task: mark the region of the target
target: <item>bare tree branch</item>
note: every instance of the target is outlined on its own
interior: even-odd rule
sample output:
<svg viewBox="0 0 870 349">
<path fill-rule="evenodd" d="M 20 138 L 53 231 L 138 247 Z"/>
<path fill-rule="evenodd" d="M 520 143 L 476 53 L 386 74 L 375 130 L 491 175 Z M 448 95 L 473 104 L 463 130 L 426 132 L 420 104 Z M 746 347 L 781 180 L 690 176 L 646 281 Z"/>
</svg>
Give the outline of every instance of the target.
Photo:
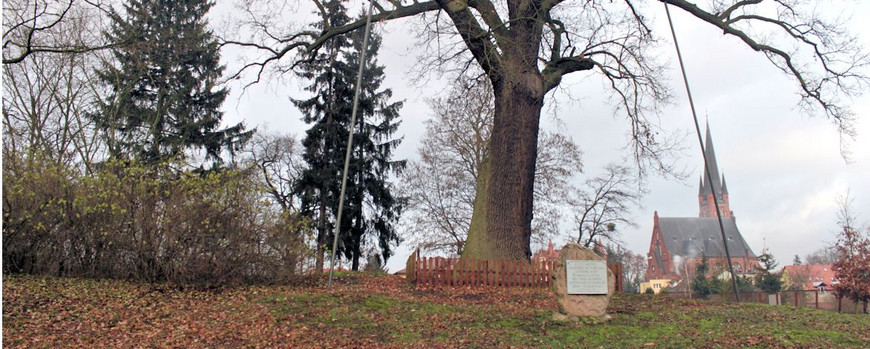
<svg viewBox="0 0 870 349">
<path fill-rule="evenodd" d="M 847 108 L 840 104 L 839 95 L 853 96 L 862 92 L 861 87 L 870 84 L 866 70 L 870 65 L 870 55 L 861 48 L 855 45 L 853 38 L 843 35 L 836 25 L 828 23 L 818 17 L 803 18 L 798 16 L 797 3 L 789 1 L 776 1 L 778 17 L 774 18 L 759 14 L 749 13 L 751 5 L 760 4 L 761 0 L 750 0 L 738 1 L 719 14 L 706 11 L 694 4 L 684 0 L 659 0 L 682 9 L 699 19 L 720 28 L 724 34 L 736 37 L 752 49 L 763 53 L 777 67 L 794 78 L 800 87 L 802 102 L 808 108 L 814 105 L 820 107 L 827 117 L 831 117 L 842 134 L 850 137 L 854 136 L 853 120 L 854 114 Z M 760 37 L 749 30 L 756 24 L 767 24 L 780 31 L 773 34 L 781 34 L 810 49 L 814 58 L 819 64 L 820 70 L 814 71 L 797 63 L 793 52 L 789 52 L 782 48 L 785 43 L 775 45 L 761 42 L 756 38 Z"/>
<path fill-rule="evenodd" d="M 324 15 L 323 5 L 318 1 L 312 0 L 319 9 L 322 30 L 318 32 L 311 29 L 297 31 L 283 36 L 274 34 L 266 31 L 272 23 L 262 20 L 252 11 L 248 9 L 244 12 L 248 15 L 247 24 L 260 33 L 266 33 L 267 38 L 266 42 L 256 42 L 227 38 L 219 38 L 220 46 L 234 46 L 254 49 L 261 57 L 245 64 L 227 77 L 227 80 L 239 79 L 250 69 L 256 70 L 255 79 L 244 86 L 246 87 L 260 82 L 268 66 L 273 64 L 278 66 L 284 58 L 291 58 L 290 64 L 283 71 L 291 71 L 301 64 L 311 60 L 324 43 L 333 38 L 364 27 L 366 22 L 365 18 L 359 19 L 338 27 L 331 26 Z M 390 2 L 394 7 L 384 11 L 384 6 L 380 4 L 375 8 L 379 11 L 372 15 L 372 21 L 377 22 L 413 16 L 429 11 L 439 10 L 439 6 L 434 0 L 424 2 L 415 2 L 409 5 L 402 5 L 398 2 Z"/>
<path fill-rule="evenodd" d="M 51 42 L 50 38 L 54 28 L 68 21 L 71 13 L 77 8 L 86 7 L 104 13 L 111 11 L 107 6 L 99 2 L 89 1 L 81 1 L 85 5 L 76 5 L 76 1 L 72 0 L 56 2 L 33 0 L 19 1 L 12 0 L 4 2 L 3 20 L 4 24 L 3 35 L 3 49 L 2 64 L 13 64 L 22 62 L 29 56 L 36 53 L 83 53 L 115 47 L 124 43 L 71 41 L 67 42 Z M 89 27 L 86 31 L 99 32 Z"/>
<path fill-rule="evenodd" d="M 578 229 L 577 243 L 589 247 L 601 238 L 619 243 L 619 232 L 622 226 L 636 227 L 629 214 L 632 207 L 639 205 L 640 199 L 643 193 L 637 185 L 637 178 L 632 175 L 628 167 L 610 164 L 606 168 L 606 174 L 587 180 L 573 204 L 579 211 L 575 216 Z"/>
</svg>

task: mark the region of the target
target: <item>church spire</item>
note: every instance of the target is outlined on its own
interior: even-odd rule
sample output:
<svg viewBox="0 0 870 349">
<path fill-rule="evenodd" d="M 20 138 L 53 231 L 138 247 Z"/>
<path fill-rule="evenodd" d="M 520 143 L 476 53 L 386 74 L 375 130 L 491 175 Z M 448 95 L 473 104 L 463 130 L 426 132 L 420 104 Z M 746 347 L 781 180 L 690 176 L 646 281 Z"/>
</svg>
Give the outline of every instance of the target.
<svg viewBox="0 0 870 349">
<path fill-rule="evenodd" d="M 704 197 L 711 192 L 708 191 L 710 190 L 705 190 L 707 189 L 704 184 L 704 178 L 702 175 L 701 178 L 699 180 L 699 191 L 698 195 L 703 198 Z"/>
<path fill-rule="evenodd" d="M 711 179 L 710 183 L 706 183 L 713 186 L 718 192 L 722 185 L 716 157 L 713 145 L 712 137 L 708 120 L 706 127 L 706 139 L 704 152 L 707 163 L 707 167 L 705 169 L 704 179 Z M 709 187 L 706 188 L 706 194 L 710 194 Z M 707 176 L 707 171 L 708 169 L 712 176 Z"/>
<path fill-rule="evenodd" d="M 723 217 L 731 217 L 727 189 L 724 179 L 724 175 L 720 174 L 713 144 L 712 137 L 708 121 L 706 127 L 706 139 L 704 149 L 704 153 L 706 164 L 704 174 L 701 178 L 699 185 L 699 199 L 700 217 L 716 217 L 716 203 L 718 202 L 720 210 L 723 214 Z M 716 197 L 714 198 L 711 187 L 716 191 Z"/>
</svg>

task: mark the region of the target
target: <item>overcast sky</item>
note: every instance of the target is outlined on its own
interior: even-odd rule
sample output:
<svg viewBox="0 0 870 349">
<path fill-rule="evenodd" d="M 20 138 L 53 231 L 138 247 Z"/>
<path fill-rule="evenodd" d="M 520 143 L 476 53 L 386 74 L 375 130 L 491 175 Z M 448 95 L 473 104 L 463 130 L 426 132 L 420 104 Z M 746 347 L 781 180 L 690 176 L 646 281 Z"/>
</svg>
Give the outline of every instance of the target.
<svg viewBox="0 0 870 349">
<path fill-rule="evenodd" d="M 702 129 L 706 120 L 710 124 L 720 171 L 724 172 L 737 225 L 756 255 L 767 246 L 781 265 L 790 264 L 795 254 L 802 256 L 834 242 L 837 229 L 837 197 L 850 191 L 859 222 L 870 222 L 870 95 L 852 101 L 851 106 L 858 116 L 856 139 L 848 141 L 851 163 L 846 162 L 840 152 L 840 138 L 832 123 L 820 116 L 808 116 L 797 109 L 798 96 L 796 83 L 773 67 L 762 55 L 694 18 L 673 10 L 677 32 Z M 565 125 L 564 129 L 583 150 L 585 171 L 578 180 L 601 173 L 605 164 L 622 159 L 630 127 L 624 118 L 613 113 L 613 106 L 600 81 L 580 73 L 566 78 L 562 85 L 572 98 L 558 95 L 546 103 L 559 105 L 543 117 L 543 127 L 553 129 L 553 110 Z M 425 89 L 412 85 L 409 75 L 417 56 L 415 41 L 408 37 L 407 20 L 378 26 L 385 39 L 378 59 L 386 68 L 386 87 L 392 88 L 396 99 L 405 101 L 399 135 L 405 138 L 397 152 L 397 158 L 414 159 L 424 123 L 432 114 L 424 99 L 445 89 L 442 83 L 433 80 Z M 649 178 L 649 191 L 643 199 L 643 206 L 632 214 L 639 227 L 624 231 L 622 239 L 630 250 L 646 255 L 651 240 L 653 211 L 664 217 L 696 217 L 698 213 L 698 181 L 704 167 L 696 137 L 693 132 L 685 140 L 686 153 L 677 163 L 693 173 L 683 182 L 655 177 Z M 306 126 L 287 97 L 299 95 L 301 81 L 279 83 L 273 81 L 248 88 L 244 95 L 236 85 L 224 106 L 228 125 L 240 121 L 266 132 L 291 133 L 302 139 Z M 670 84 L 676 101 L 660 115 L 663 129 L 685 133 L 695 131 L 663 9 L 658 3 L 648 13 L 656 18 L 654 31 L 663 41 L 661 57 L 670 63 Z M 852 31 L 867 33 L 870 20 L 870 3 L 862 1 L 846 3 L 854 5 Z M 402 245 L 389 264 L 391 270 L 402 269 L 410 247 Z M 870 34 L 861 38 L 864 48 L 870 47 Z M 233 61 L 232 52 L 224 52 L 224 60 Z M 561 243 L 574 236 L 563 235 Z"/>
</svg>

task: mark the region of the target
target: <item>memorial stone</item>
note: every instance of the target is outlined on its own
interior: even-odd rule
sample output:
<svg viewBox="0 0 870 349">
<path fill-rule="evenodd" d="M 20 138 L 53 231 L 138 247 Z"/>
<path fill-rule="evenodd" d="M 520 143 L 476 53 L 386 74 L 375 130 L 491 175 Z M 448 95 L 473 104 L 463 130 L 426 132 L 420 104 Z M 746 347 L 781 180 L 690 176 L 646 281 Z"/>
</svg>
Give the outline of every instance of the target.
<svg viewBox="0 0 870 349">
<path fill-rule="evenodd" d="M 561 249 L 560 254 L 553 271 L 553 280 L 552 287 L 557 299 L 559 309 L 554 318 L 561 319 L 577 319 L 581 317 L 589 317 L 603 319 L 609 319 L 606 313 L 607 306 L 616 288 L 616 280 L 614 274 L 607 268 L 605 259 L 597 254 L 592 250 L 575 243 L 570 243 Z"/>
</svg>

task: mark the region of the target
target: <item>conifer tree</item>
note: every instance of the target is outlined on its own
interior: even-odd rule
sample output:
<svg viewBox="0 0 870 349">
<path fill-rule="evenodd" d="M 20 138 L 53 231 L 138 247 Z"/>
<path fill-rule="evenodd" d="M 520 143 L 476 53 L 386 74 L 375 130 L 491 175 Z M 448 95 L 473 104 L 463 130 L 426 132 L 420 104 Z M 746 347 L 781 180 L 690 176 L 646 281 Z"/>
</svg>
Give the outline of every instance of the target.
<svg viewBox="0 0 870 349">
<path fill-rule="evenodd" d="M 297 193 L 302 199 L 303 212 L 311 218 L 317 233 L 316 269 L 322 271 L 324 255 L 331 246 L 340 192 L 341 178 L 349 129 L 355 132 L 346 190 L 338 251 L 351 261 L 353 270 L 358 270 L 366 235 L 372 235 L 377 241 L 379 250 L 385 261 L 392 254 L 390 244 L 399 240 L 394 228 L 402 206 L 400 200 L 393 196 L 387 180 L 388 173 L 403 168 L 405 162 L 391 160 L 393 150 L 401 141 L 391 138 L 398 125 L 398 112 L 402 102 L 388 103 L 391 93 L 389 89 L 379 90 L 384 77 L 383 67 L 378 65 L 375 57 L 380 44 L 380 38 L 373 34 L 369 40 L 356 123 L 352 128 L 350 123 L 356 78 L 364 33 L 359 31 L 348 37 L 336 37 L 326 43 L 318 56 L 304 66 L 301 76 L 313 82 L 305 89 L 316 94 L 312 98 L 292 101 L 304 113 L 303 120 L 311 126 L 302 142 L 305 149 L 303 157 L 308 166 L 295 186 Z M 335 0 L 324 3 L 329 15 L 330 26 L 339 26 L 350 21 L 341 2 Z"/>
<path fill-rule="evenodd" d="M 351 81 L 345 80 L 348 76 L 340 72 L 347 68 L 339 58 L 342 50 L 350 46 L 349 38 L 342 36 L 329 39 L 318 55 L 302 67 L 300 76 L 312 82 L 305 90 L 316 94 L 309 99 L 292 101 L 303 114 L 303 121 L 311 125 L 302 141 L 304 149 L 303 158 L 307 166 L 294 186 L 295 191 L 302 201 L 301 205 L 303 214 L 312 218 L 316 233 L 316 270 L 323 270 L 325 252 L 331 245 L 334 223 L 331 217 L 335 217 L 334 208 L 337 209 L 340 189 L 338 179 L 341 174 L 341 159 L 344 153 L 340 147 L 347 139 L 347 122 L 340 119 L 350 117 L 352 106 L 342 96 L 350 94 Z M 331 26 L 340 26 L 349 21 L 342 4 L 338 1 L 330 1 L 324 4 L 330 15 L 328 19 Z"/>
<path fill-rule="evenodd" d="M 206 26 L 205 16 L 214 3 L 205 0 L 131 0 L 124 6 L 126 17 L 114 12 L 110 14 L 112 27 L 105 35 L 110 42 L 125 43 L 112 50 L 113 61 L 105 62 L 98 75 L 109 91 L 108 96 L 99 103 L 100 111 L 93 116 L 107 140 L 110 156 L 117 158 L 137 158 L 149 164 L 176 157 L 183 157 L 185 150 L 192 148 L 204 150 L 206 159 L 220 163 L 223 150 L 236 151 L 252 136 L 253 131 L 246 131 L 242 123 L 221 129 L 222 113 L 219 109 L 227 95 L 227 89 L 216 87 L 224 67 L 219 63 L 218 43 Z"/>
<path fill-rule="evenodd" d="M 762 291 L 768 293 L 775 293 L 780 291 L 782 287 L 781 273 L 775 271 L 777 264 L 772 254 L 771 254 L 766 247 L 759 256 L 758 259 L 761 265 L 759 272 L 756 276 L 755 285 Z"/>
<path fill-rule="evenodd" d="M 376 58 L 381 42 L 380 36 L 373 33 L 369 39 L 363 76 L 363 82 L 360 91 L 360 103 L 354 133 L 353 153 L 348 176 L 354 175 L 355 179 L 349 178 L 348 199 L 345 205 L 354 222 L 349 233 L 343 236 L 345 257 L 351 260 L 353 270 L 358 270 L 363 251 L 364 237 L 369 233 L 377 242 L 383 261 L 387 261 L 392 254 L 390 244 L 400 241 L 393 225 L 399 220 L 404 200 L 393 195 L 392 187 L 388 181 L 388 175 L 402 170 L 407 162 L 403 160 L 392 160 L 393 150 L 400 144 L 401 140 L 392 138 L 400 123 L 398 119 L 402 102 L 388 103 L 393 94 L 390 89 L 379 90 L 384 78 L 384 67 L 377 64 Z M 362 30 L 351 37 L 353 49 L 346 52 L 345 59 L 351 72 L 357 75 L 364 39 Z"/>
<path fill-rule="evenodd" d="M 701 263 L 695 266 L 695 274 L 691 286 L 693 293 L 699 297 L 705 299 L 710 295 L 718 293 L 718 289 L 715 278 L 708 279 L 706 274 L 708 273 L 709 269 L 708 259 L 706 255 L 702 255 Z"/>
</svg>

